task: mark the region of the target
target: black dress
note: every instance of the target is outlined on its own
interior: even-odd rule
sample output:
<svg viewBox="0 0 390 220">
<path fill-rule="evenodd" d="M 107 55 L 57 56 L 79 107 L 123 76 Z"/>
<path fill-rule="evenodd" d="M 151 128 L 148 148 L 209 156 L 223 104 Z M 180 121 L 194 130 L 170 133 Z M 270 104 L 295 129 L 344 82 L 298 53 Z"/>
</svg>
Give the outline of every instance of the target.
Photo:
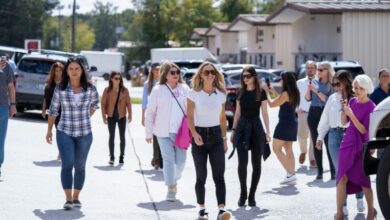
<svg viewBox="0 0 390 220">
<path fill-rule="evenodd" d="M 280 106 L 279 115 L 278 114 L 279 120 L 279 121 L 275 129 L 274 135 L 273 137 L 280 140 L 287 141 L 296 141 L 297 139 L 297 133 L 298 125 L 294 107 L 288 102 L 286 102 Z"/>
</svg>

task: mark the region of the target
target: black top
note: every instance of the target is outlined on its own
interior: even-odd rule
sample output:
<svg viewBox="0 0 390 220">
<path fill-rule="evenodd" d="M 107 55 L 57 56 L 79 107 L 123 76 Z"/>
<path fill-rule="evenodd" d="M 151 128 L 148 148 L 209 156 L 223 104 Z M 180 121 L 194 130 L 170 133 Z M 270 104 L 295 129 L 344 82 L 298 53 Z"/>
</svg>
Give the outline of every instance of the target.
<svg viewBox="0 0 390 220">
<path fill-rule="evenodd" d="M 260 101 L 256 101 L 257 97 L 256 96 L 256 90 L 250 91 L 246 90 L 243 94 L 240 99 L 241 115 L 245 117 L 252 117 L 259 116 L 260 112 L 261 102 L 265 100 L 267 100 L 267 98 L 266 94 L 264 90 L 261 90 L 261 94 Z"/>
<path fill-rule="evenodd" d="M 120 92 L 118 92 L 114 108 L 113 117 L 115 118 L 119 118 L 118 105 L 119 98 Z"/>
<path fill-rule="evenodd" d="M 44 96 L 46 105 L 46 109 L 49 109 L 50 107 L 56 85 L 55 84 L 50 87 L 46 86 L 44 92 Z M 55 126 L 57 126 L 59 122 L 61 114 L 61 108 L 60 108 L 58 113 L 59 113 L 55 120 Z"/>
</svg>

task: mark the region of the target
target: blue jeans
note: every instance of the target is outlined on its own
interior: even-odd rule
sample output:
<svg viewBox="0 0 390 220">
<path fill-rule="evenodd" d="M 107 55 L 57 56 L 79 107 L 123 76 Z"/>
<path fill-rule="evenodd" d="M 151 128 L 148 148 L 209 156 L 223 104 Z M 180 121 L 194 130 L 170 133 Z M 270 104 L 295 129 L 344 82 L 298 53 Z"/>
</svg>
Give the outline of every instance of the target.
<svg viewBox="0 0 390 220">
<path fill-rule="evenodd" d="M 0 168 L 3 163 L 4 159 L 4 149 L 5 141 L 7 130 L 9 114 L 9 106 L 0 106 Z"/>
<path fill-rule="evenodd" d="M 176 133 L 170 133 L 168 137 L 157 137 L 160 148 L 164 166 L 163 165 L 163 170 L 165 182 L 166 185 L 176 185 L 176 181 L 180 179 L 185 165 L 186 159 L 186 150 L 174 146 L 174 142 L 176 137 Z"/>
<path fill-rule="evenodd" d="M 61 131 L 57 130 L 57 143 L 61 158 L 62 162 L 61 177 L 61 182 L 64 190 L 72 189 L 73 183 L 74 181 L 74 189 L 79 190 L 83 188 L 85 177 L 85 167 L 88 154 L 93 138 L 91 133 L 87 135 L 78 137 L 72 137 Z M 75 171 L 73 178 L 73 167 Z"/>
<path fill-rule="evenodd" d="M 331 159 L 336 171 L 336 175 L 337 177 L 338 165 L 338 155 L 341 142 L 343 138 L 344 132 L 340 130 L 332 128 L 331 128 L 328 135 L 328 143 L 329 147 L 328 147 L 330 155 L 331 155 Z M 356 198 L 359 199 L 363 198 L 364 194 L 363 192 L 358 192 L 360 193 L 356 193 Z"/>
</svg>

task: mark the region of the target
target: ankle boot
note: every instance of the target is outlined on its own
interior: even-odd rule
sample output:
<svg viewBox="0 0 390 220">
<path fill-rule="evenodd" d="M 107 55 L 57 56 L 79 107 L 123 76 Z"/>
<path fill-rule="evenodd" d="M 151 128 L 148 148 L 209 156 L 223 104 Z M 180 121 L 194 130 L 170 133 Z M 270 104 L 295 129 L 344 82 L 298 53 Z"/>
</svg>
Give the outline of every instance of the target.
<svg viewBox="0 0 390 220">
<path fill-rule="evenodd" d="M 248 199 L 248 205 L 252 207 L 256 206 L 255 194 L 256 190 L 257 189 L 253 189 L 251 188 Z"/>
<path fill-rule="evenodd" d="M 244 207 L 247 197 L 247 189 L 245 188 L 243 189 L 242 187 L 240 195 L 238 202 L 238 206 L 242 207 L 243 205 Z"/>
</svg>

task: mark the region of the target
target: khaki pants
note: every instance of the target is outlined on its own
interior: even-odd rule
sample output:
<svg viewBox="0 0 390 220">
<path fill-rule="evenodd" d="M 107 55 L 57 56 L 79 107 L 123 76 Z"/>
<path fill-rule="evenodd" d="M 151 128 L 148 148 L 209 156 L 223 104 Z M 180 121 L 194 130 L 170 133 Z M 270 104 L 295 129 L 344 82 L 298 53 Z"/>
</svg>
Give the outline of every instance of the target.
<svg viewBox="0 0 390 220">
<path fill-rule="evenodd" d="M 311 140 L 309 127 L 307 121 L 308 114 L 307 112 L 303 112 L 298 114 L 298 141 L 301 151 L 301 153 L 305 153 L 306 155 L 307 149 L 307 145 L 309 140 L 309 158 L 311 162 L 311 160 L 315 160 L 314 157 L 313 148 L 313 144 Z"/>
</svg>

